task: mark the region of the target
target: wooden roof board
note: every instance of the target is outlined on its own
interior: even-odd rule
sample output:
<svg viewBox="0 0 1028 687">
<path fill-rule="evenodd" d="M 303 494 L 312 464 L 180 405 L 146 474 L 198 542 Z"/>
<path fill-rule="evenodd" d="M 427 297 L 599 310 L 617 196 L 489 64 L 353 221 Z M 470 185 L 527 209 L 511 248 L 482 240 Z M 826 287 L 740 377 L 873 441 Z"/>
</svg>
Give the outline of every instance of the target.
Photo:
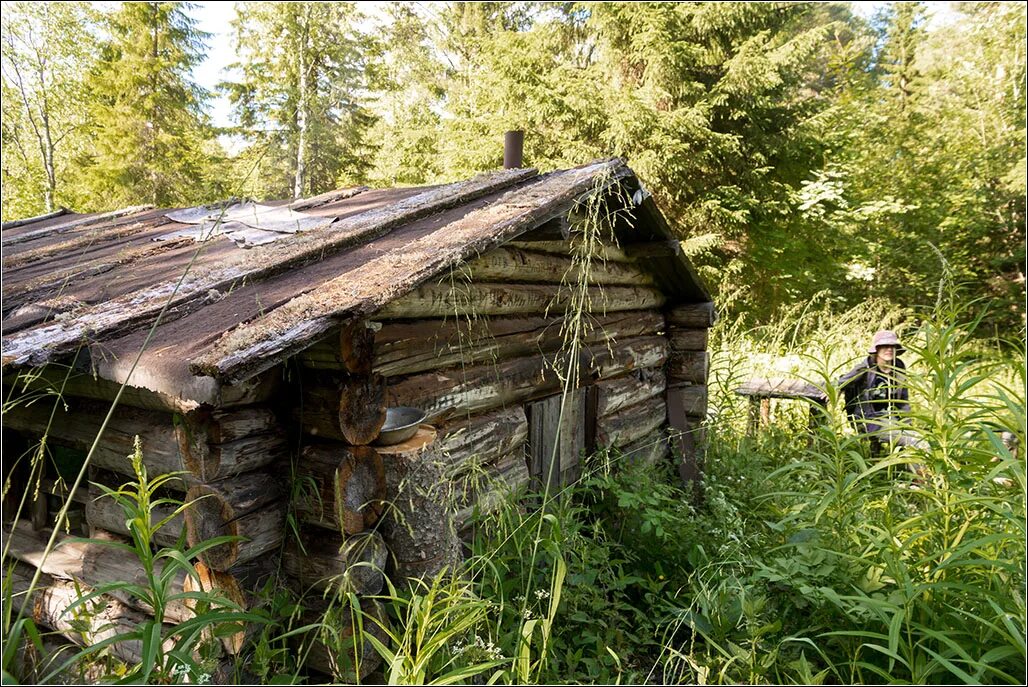
<svg viewBox="0 0 1028 687">
<path fill-rule="evenodd" d="M 158 392 L 213 404 L 220 386 L 208 375 L 193 375 L 189 368 L 191 361 L 209 351 L 231 326 L 226 324 L 252 321 L 282 305 L 297 295 L 314 290 L 325 281 L 345 275 L 375 259 L 396 252 L 415 239 L 425 236 L 496 198 L 490 196 L 398 229 L 377 240 L 330 257 L 295 272 L 283 273 L 265 281 L 244 285 L 221 298 L 179 319 L 158 326 L 132 377 L 132 383 Z M 142 329 L 116 339 L 90 344 L 90 350 L 94 366 L 101 377 L 120 382 L 125 380 L 149 330 Z"/>
<path fill-rule="evenodd" d="M 0 226 L 0 241 L 9 240 L 13 237 L 17 237 L 34 230 L 51 226 L 73 219 L 80 219 L 91 215 L 87 213 L 75 213 L 65 208 L 61 208 L 52 213 L 48 213 L 33 217 L 3 222 Z"/>
<path fill-rule="evenodd" d="M 81 230 L 74 236 L 66 236 L 51 245 L 35 246 L 38 251 L 46 253 L 45 258 L 26 262 L 19 260 L 24 254 L 13 256 L 11 269 L 5 263 L 3 334 L 7 335 L 88 305 L 96 305 L 136 293 L 149 286 L 174 280 L 193 262 L 191 269 L 198 273 L 218 266 L 230 256 L 241 251 L 230 240 L 219 237 L 201 244 L 188 239 L 158 241 L 154 240 L 183 225 L 164 219 L 165 210 L 151 212 L 130 225 L 114 222 Z M 385 206 L 416 194 L 419 188 L 374 191 L 311 210 L 308 214 L 343 218 Z M 19 314 L 18 309 L 28 304 L 29 308 Z"/>
<path fill-rule="evenodd" d="M 175 319 L 207 305 L 214 294 L 230 291 L 244 283 L 264 280 L 280 272 L 299 270 L 330 255 L 370 241 L 420 218 L 464 203 L 536 175 L 535 170 L 503 170 L 430 190 L 422 190 L 410 197 L 340 219 L 317 230 L 287 235 L 277 241 L 253 249 L 220 251 L 219 259 L 213 261 L 204 249 L 213 242 L 204 242 L 190 259 L 190 269 L 137 290 L 77 309 L 62 316 L 4 336 L 3 365 L 20 366 L 44 364 L 75 352 L 86 340 L 101 341 L 117 337 L 153 323 L 158 318 Z"/>
<path fill-rule="evenodd" d="M 58 321 L 5 316 L 11 311 L 4 303 L 4 364 L 18 366 L 64 359 L 87 339 L 93 367 L 101 377 L 116 382 L 124 381 L 149 331 L 153 316 L 145 314 L 114 323 L 106 319 L 108 306 L 142 310 L 167 300 L 169 283 L 193 260 L 188 287 L 193 289 L 190 299 L 173 305 L 157 329 L 132 376 L 131 385 L 198 402 L 217 404 L 224 384 L 244 380 L 310 343 L 345 315 L 335 305 L 351 274 L 362 278 L 363 315 L 403 293 L 394 289 L 397 278 L 406 276 L 411 288 L 475 251 L 512 238 L 532 226 L 489 219 L 494 204 L 513 216 L 518 215 L 520 191 L 565 174 L 597 174 L 599 169 L 613 170 L 626 183 L 636 183 L 630 169 L 617 160 L 537 177 L 531 169 L 505 172 L 469 181 L 455 208 L 445 199 L 463 188 L 460 183 L 442 187 L 369 190 L 303 210 L 307 214 L 344 218 L 324 230 L 322 237 L 290 236 L 279 246 L 238 249 L 228 240 L 207 242 L 199 253 L 193 241 L 156 242 L 151 239 L 178 225 L 162 219 L 164 211 L 154 211 L 85 227 L 18 245 L 42 252 L 77 239 L 77 250 L 52 250 L 49 259 L 15 261 L 9 270 L 5 262 L 3 291 L 5 301 L 34 286 L 33 296 L 55 293 L 54 275 L 64 275 L 61 294 L 69 304 Z M 233 375 L 219 374 L 219 380 L 201 373 L 197 361 L 216 362 L 246 351 L 246 344 L 256 344 L 251 353 L 268 358 L 259 367 L 245 365 Z M 266 263 L 283 269 L 254 272 L 254 276 L 221 282 L 222 288 L 202 290 L 207 271 L 222 275 L 225 263 L 238 263 L 240 251 L 247 253 L 243 265 Z M 349 246 L 345 232 L 393 214 L 399 219 Z M 591 178 L 576 181 L 567 199 L 535 198 L 534 203 L 553 200 L 562 210 L 591 186 Z M 266 343 L 297 323 L 300 331 L 288 347 L 266 348 Z M 20 336 L 40 343 L 26 352 L 13 359 L 7 354 Z M 441 208 L 425 218 L 408 211 L 424 198 Z M 302 250 L 314 255 L 321 240 L 334 246 L 300 263 L 288 264 Z M 47 351 L 45 343 L 53 331 L 64 337 L 62 347 Z M 690 273 L 691 293 L 707 293 Z M 372 265 L 382 267 L 385 280 L 373 278 Z M 448 252 L 437 261 L 432 251 L 436 245 Z M 82 312 L 100 324 L 82 324 Z M 462 220 L 470 214 L 478 218 L 470 225 Z M 8 335 L 20 325 L 25 332 Z"/>
</svg>

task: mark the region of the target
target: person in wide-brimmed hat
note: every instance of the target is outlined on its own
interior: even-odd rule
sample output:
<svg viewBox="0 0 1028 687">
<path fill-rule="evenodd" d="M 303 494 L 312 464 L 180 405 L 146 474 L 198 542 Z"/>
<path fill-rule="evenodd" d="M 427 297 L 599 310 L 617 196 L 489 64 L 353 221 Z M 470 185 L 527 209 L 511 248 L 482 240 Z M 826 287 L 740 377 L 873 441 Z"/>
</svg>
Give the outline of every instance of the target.
<svg viewBox="0 0 1028 687">
<path fill-rule="evenodd" d="M 909 395 L 905 382 L 905 365 L 899 357 L 905 350 L 895 332 L 888 330 L 880 330 L 873 335 L 867 358 L 836 382 L 844 394 L 847 414 L 858 428 L 879 441 L 905 446 L 923 446 L 923 442 L 911 432 L 900 427 L 902 416 L 910 410 Z"/>
</svg>

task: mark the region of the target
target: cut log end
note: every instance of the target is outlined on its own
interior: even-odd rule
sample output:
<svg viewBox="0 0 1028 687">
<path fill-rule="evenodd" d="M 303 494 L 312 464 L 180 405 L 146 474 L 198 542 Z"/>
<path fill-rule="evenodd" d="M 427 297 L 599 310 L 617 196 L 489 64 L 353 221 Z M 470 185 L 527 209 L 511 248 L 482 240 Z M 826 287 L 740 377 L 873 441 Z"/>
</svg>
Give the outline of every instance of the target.
<svg viewBox="0 0 1028 687">
<path fill-rule="evenodd" d="M 371 443 L 377 438 L 386 419 L 385 392 L 384 380 L 378 376 L 355 378 L 341 384 L 338 417 L 339 427 L 346 441 L 351 444 L 363 446 Z"/>
<path fill-rule="evenodd" d="M 337 487 L 340 491 L 336 498 L 336 502 L 341 510 L 338 516 L 346 534 L 355 534 L 373 525 L 382 513 L 385 496 L 385 477 L 383 461 L 375 450 L 366 446 L 349 447 L 347 457 L 340 466 Z"/>
<path fill-rule="evenodd" d="M 362 320 L 352 320 L 341 328 L 340 332 L 339 347 L 340 356 L 344 369 L 351 374 L 367 376 L 371 376 L 374 360 L 374 352 L 375 332 Z"/>
<path fill-rule="evenodd" d="M 392 455 L 403 454 L 419 450 L 435 441 L 437 434 L 437 430 L 430 425 L 421 425 L 414 436 L 407 440 L 398 444 L 384 445 L 376 445 L 375 449 L 379 455 Z"/>
<path fill-rule="evenodd" d="M 222 495 L 208 485 L 194 485 L 187 493 L 187 500 L 190 504 L 185 513 L 187 538 L 191 546 L 222 536 L 239 536 L 238 523 L 233 507 Z M 208 549 L 200 554 L 199 559 L 216 570 L 225 570 L 238 560 L 240 545 L 239 540 L 222 543 Z"/>
<path fill-rule="evenodd" d="M 357 534 L 377 521 L 383 510 L 386 491 L 385 471 L 382 459 L 374 449 L 364 446 L 345 446 L 328 443 L 304 447 L 301 461 L 298 465 L 299 476 L 311 484 L 294 500 L 294 506 L 302 519 L 306 522 L 338 531 L 342 534 Z"/>
<path fill-rule="evenodd" d="M 213 592 L 219 594 L 236 606 L 243 609 L 247 609 L 247 602 L 244 592 L 233 574 L 212 569 L 200 562 L 194 564 L 195 576 L 187 575 L 183 584 L 183 591 L 187 593 L 192 592 Z M 246 637 L 245 629 L 242 623 L 232 623 L 239 628 L 230 634 L 222 634 L 222 644 L 226 652 L 231 655 L 238 655 L 242 650 Z M 196 612 L 197 609 L 197 599 L 186 599 L 186 605 Z"/>
<path fill-rule="evenodd" d="M 232 536 L 241 538 L 213 546 L 197 556 L 204 564 L 217 570 L 226 570 L 234 564 L 253 560 L 281 544 L 285 513 L 285 489 L 281 477 L 273 473 L 250 473 L 211 484 L 194 485 L 187 494 L 188 507 L 185 512 L 187 540 L 191 547 L 218 536 Z"/>
</svg>

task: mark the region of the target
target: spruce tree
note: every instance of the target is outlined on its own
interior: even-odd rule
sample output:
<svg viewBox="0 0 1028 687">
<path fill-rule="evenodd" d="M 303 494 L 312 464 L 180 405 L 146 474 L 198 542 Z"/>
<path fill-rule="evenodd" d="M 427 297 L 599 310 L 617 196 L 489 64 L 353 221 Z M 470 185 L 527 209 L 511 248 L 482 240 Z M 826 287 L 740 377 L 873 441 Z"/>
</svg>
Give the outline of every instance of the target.
<svg viewBox="0 0 1028 687">
<path fill-rule="evenodd" d="M 93 148 L 86 160 L 88 168 L 86 182 L 90 186 L 97 206 L 110 207 L 141 203 L 166 206 L 207 200 L 224 192 L 211 172 L 217 153 L 211 144 L 212 134 L 204 110 L 208 94 L 190 79 L 190 70 L 202 60 L 205 36 L 187 14 L 190 4 L 178 2 L 126 2 L 108 18 L 110 39 L 89 81 L 95 100 L 92 117 L 96 132 Z"/>
</svg>

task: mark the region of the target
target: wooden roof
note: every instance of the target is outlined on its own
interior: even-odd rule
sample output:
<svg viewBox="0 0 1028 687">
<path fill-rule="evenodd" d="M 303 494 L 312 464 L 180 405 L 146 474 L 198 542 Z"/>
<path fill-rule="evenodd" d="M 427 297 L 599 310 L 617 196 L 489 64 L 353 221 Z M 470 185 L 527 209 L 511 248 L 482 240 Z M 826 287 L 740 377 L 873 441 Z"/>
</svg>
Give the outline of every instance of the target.
<svg viewBox="0 0 1028 687">
<path fill-rule="evenodd" d="M 100 215 L 61 214 L 4 228 L 0 241 L 3 247 L 3 370 L 77 360 L 104 380 L 136 386 L 199 403 L 217 403 L 222 386 L 247 380 L 303 349 L 350 317 L 366 317 L 438 274 L 568 212 L 586 193 L 620 186 L 623 197 L 634 197 L 636 227 L 619 241 L 672 239 L 669 228 L 629 168 L 621 160 L 608 160 L 542 175 L 531 169 L 506 170 L 443 186 L 389 189 L 345 189 L 287 205 L 324 221 L 307 231 L 285 234 L 253 248 L 218 235 L 204 241 L 193 240 L 191 226 L 171 220 L 166 210 L 138 207 Z M 659 274 L 658 284 L 678 302 L 709 301 L 709 294 L 679 250 L 643 261 Z"/>
</svg>

